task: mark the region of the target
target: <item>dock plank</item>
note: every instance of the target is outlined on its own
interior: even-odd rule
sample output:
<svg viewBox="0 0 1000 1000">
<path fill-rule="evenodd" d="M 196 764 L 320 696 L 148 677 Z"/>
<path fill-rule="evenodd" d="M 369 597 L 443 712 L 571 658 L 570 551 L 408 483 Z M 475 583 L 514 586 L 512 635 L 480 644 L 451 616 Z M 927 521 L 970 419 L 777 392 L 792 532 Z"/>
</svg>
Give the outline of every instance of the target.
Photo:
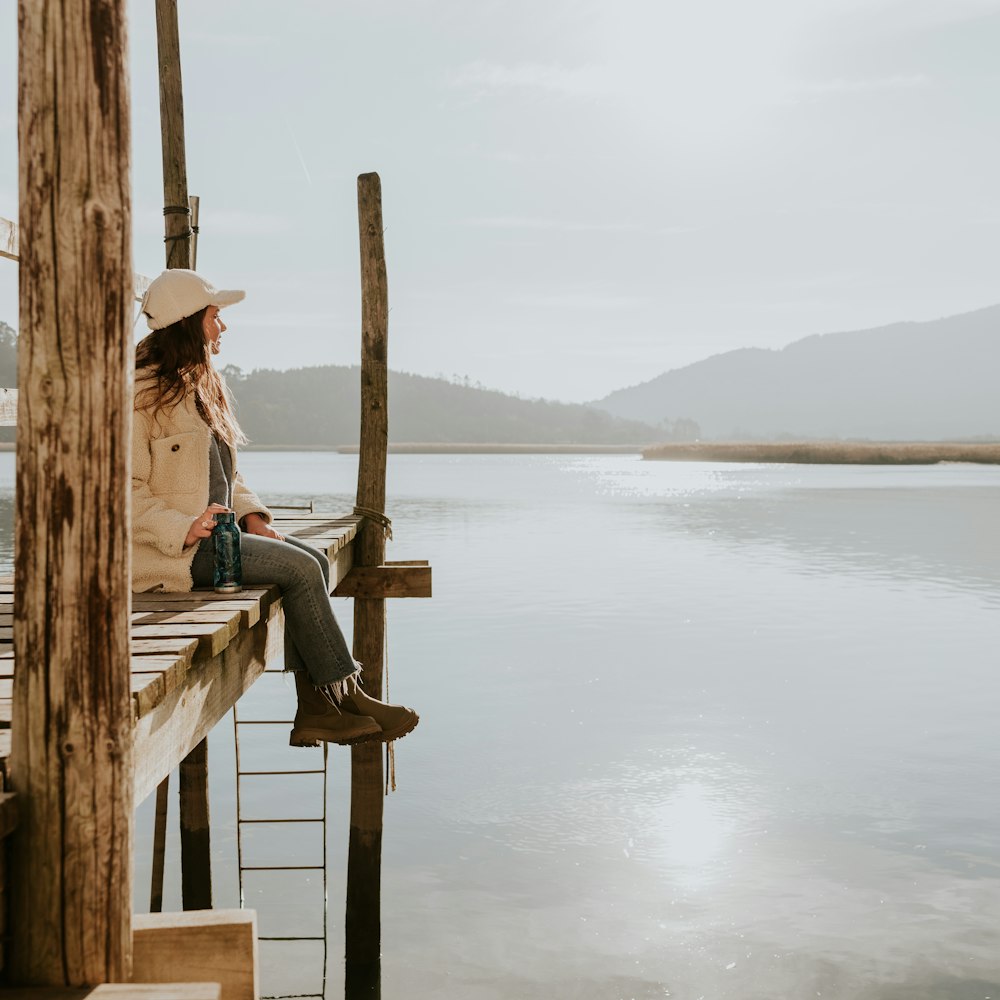
<svg viewBox="0 0 1000 1000">
<path fill-rule="evenodd" d="M 273 599 L 279 595 L 275 588 L 256 588 L 245 589 L 233 595 L 216 594 L 213 590 L 194 590 L 186 592 L 164 592 L 133 594 L 133 610 L 149 610 L 155 607 L 164 610 L 170 610 L 173 605 L 190 606 L 194 607 L 199 604 L 214 607 L 220 605 L 229 605 L 238 606 L 249 601 L 256 602 L 265 612 Z"/>
<path fill-rule="evenodd" d="M 261 611 L 261 600 L 252 598 L 244 600 L 228 599 L 224 601 L 208 600 L 203 599 L 167 601 L 151 600 L 133 601 L 133 621 L 137 620 L 135 616 L 141 614 L 213 611 L 238 610 L 241 614 L 241 627 L 250 627 L 259 620 Z"/>
<path fill-rule="evenodd" d="M 140 639 L 194 638 L 198 640 L 198 654 L 207 657 L 215 656 L 223 651 L 237 632 L 238 628 L 231 629 L 229 623 L 182 623 L 178 622 L 148 625 L 134 625 L 131 630 L 133 638 Z"/>
<path fill-rule="evenodd" d="M 133 633 L 132 649 L 133 661 L 136 656 L 157 655 L 174 655 L 184 660 L 189 666 L 198 647 L 197 639 L 177 637 L 136 638 Z"/>
<path fill-rule="evenodd" d="M 164 673 L 160 672 L 150 673 L 131 673 L 131 687 L 133 711 L 133 721 L 136 721 L 154 709 L 163 699 L 166 693 Z"/>
<path fill-rule="evenodd" d="M 180 607 L 176 609 L 161 611 L 141 610 L 132 612 L 131 619 L 132 625 L 165 624 L 228 624 L 234 635 L 241 625 L 242 615 L 239 609 L 189 609 Z"/>
</svg>

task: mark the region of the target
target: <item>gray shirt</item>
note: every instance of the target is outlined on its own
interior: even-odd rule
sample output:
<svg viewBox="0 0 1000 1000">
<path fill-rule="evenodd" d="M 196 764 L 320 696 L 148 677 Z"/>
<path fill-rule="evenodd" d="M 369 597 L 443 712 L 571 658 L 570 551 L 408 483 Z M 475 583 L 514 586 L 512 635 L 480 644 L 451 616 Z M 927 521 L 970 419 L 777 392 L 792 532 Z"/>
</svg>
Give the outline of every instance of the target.
<svg viewBox="0 0 1000 1000">
<path fill-rule="evenodd" d="M 209 445 L 210 479 L 209 486 L 209 504 L 216 503 L 232 509 L 233 491 L 233 477 L 232 454 L 229 447 L 216 435 L 212 435 Z M 213 550 L 213 540 L 211 536 L 201 540 L 199 548 Z"/>
</svg>

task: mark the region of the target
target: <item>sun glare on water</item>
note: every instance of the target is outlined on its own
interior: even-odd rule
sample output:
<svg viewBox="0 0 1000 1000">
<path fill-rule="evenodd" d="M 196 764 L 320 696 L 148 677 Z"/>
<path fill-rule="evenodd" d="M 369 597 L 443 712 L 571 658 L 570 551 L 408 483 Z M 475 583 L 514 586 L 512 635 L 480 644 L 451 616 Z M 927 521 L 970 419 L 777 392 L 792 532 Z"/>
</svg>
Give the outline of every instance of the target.
<svg viewBox="0 0 1000 1000">
<path fill-rule="evenodd" d="M 717 865 L 724 853 L 732 830 L 732 820 L 725 815 L 720 803 L 714 798 L 711 789 L 699 782 L 687 782 L 680 785 L 663 804 L 658 827 L 660 840 L 659 852 L 662 859 L 685 884 L 694 885 L 710 882 L 718 874 Z"/>
</svg>

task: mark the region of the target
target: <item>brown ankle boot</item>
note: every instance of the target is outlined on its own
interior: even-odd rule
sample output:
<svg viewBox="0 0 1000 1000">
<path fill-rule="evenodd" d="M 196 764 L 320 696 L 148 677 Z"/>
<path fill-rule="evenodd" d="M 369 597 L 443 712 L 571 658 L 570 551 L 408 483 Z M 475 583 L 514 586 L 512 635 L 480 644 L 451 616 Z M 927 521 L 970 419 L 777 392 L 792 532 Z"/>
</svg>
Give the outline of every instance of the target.
<svg viewBox="0 0 1000 1000">
<path fill-rule="evenodd" d="M 320 741 L 345 745 L 383 739 L 381 726 L 374 719 L 351 710 L 339 708 L 330 702 L 311 682 L 305 672 L 297 671 L 295 677 L 298 705 L 289 741 L 290 746 L 317 746 Z"/>
<path fill-rule="evenodd" d="M 411 709 L 403 706 L 392 705 L 370 698 L 360 684 L 352 684 L 352 691 L 344 696 L 340 706 L 344 712 L 354 713 L 355 717 L 371 717 L 380 727 L 380 733 L 372 738 L 387 742 L 402 737 L 414 729 L 419 721 L 419 715 Z"/>
</svg>

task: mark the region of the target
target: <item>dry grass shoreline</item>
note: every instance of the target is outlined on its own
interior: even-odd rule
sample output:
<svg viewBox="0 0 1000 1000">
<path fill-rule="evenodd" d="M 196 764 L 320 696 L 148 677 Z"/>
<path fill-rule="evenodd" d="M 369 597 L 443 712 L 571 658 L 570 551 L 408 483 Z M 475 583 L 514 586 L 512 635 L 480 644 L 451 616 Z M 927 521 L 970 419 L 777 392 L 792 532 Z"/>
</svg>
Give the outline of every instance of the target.
<svg viewBox="0 0 1000 1000">
<path fill-rule="evenodd" d="M 769 443 L 745 442 L 707 442 L 662 444 L 643 449 L 642 454 L 645 460 L 733 462 L 758 463 L 911 465 L 923 465 L 953 462 L 984 464 L 1000 464 L 1000 443 L 916 442 L 838 442 L 806 441 Z"/>
</svg>

